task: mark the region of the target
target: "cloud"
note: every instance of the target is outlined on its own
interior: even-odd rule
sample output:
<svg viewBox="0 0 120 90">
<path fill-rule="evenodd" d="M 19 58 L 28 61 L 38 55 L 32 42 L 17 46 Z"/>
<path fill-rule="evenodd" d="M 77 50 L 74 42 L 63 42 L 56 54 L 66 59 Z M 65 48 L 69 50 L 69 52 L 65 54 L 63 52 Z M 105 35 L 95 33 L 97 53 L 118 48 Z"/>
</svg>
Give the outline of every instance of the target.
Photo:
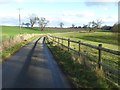
<svg viewBox="0 0 120 90">
<path fill-rule="evenodd" d="M 0 0 L 0 4 L 4 4 L 17 3 L 21 3 L 25 1 L 23 0 Z"/>
<path fill-rule="evenodd" d="M 108 16 L 103 16 L 99 17 L 100 21 L 101 19 L 103 23 L 105 25 L 113 25 L 118 22 L 118 16 L 116 15 L 110 15 Z"/>
<path fill-rule="evenodd" d="M 0 17 L 0 22 L 1 20 L 0 24 L 3 25 L 18 25 L 18 19 L 14 17 L 2 17 L 1 19 Z"/>
<path fill-rule="evenodd" d="M 3 4 L 13 2 L 15 0 L 0 0 L 0 4 Z"/>
<path fill-rule="evenodd" d="M 1 10 L 2 14 L 1 12 L 0 17 L 18 17 L 18 10 L 17 9 L 15 10 L 2 10 L 4 9 Z"/>
<path fill-rule="evenodd" d="M 119 0 L 85 0 L 85 2 L 119 2 Z"/>
<path fill-rule="evenodd" d="M 0 4 L 4 4 L 15 3 L 24 3 L 22 2 L 31 3 L 62 3 L 60 2 L 64 3 L 75 2 L 86 2 L 84 3 L 93 2 L 105 2 L 103 3 L 108 2 L 117 2 L 120 0 L 0 0 Z"/>
<path fill-rule="evenodd" d="M 95 12 L 94 12 L 91 10 L 86 10 L 84 11 L 79 11 L 81 12 L 77 11 L 67 11 L 63 12 L 63 16 L 66 16 L 71 17 L 72 16 L 81 18 L 86 17 L 91 17 L 95 16 Z"/>
<path fill-rule="evenodd" d="M 85 11 L 78 12 L 72 11 L 65 11 L 60 13 L 63 13 L 54 19 L 58 24 L 58 26 L 60 22 L 62 22 L 66 25 L 64 26 L 72 26 L 70 25 L 74 24 L 78 26 L 85 24 L 89 23 L 87 22 L 93 20 L 93 18 L 95 15 L 96 14 L 92 11 L 87 10 Z"/>
<path fill-rule="evenodd" d="M 86 0 L 84 3 L 88 6 L 105 6 L 109 4 L 118 5 L 118 1 L 120 0 Z"/>
</svg>

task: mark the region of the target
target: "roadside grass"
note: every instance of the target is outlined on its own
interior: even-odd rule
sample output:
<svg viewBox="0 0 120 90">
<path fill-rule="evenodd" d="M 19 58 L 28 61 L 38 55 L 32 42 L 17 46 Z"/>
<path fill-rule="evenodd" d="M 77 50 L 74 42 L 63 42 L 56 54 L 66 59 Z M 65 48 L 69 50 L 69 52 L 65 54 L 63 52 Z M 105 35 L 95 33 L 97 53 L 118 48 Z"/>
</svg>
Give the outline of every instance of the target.
<svg viewBox="0 0 120 90">
<path fill-rule="evenodd" d="M 61 34 L 60 33 L 56 34 L 51 34 L 54 36 L 62 37 L 65 38 L 69 38 L 73 40 L 78 40 L 79 42 L 79 40 L 86 43 L 98 46 L 98 44 L 102 44 L 102 47 L 109 48 L 109 49 L 118 50 L 118 35 L 117 33 L 107 32 L 91 32 L 93 33 L 85 32 L 70 32 Z M 102 63 L 108 66 L 109 67 L 111 67 L 107 69 L 112 70 L 110 69 L 120 70 L 119 64 L 119 60 L 120 56 L 116 55 L 103 51 L 102 52 Z M 88 47 L 89 46 L 80 45 L 81 51 L 82 52 L 87 55 L 91 58 L 92 58 L 92 60 L 88 58 L 88 60 L 86 61 L 98 62 L 98 50 Z M 108 71 L 106 72 L 105 70 L 105 75 L 106 73 L 105 77 L 108 77 L 112 82 L 116 82 L 116 84 L 120 84 L 118 82 L 119 76 L 118 74 L 114 74 L 113 72 Z M 78 51 L 79 49 L 79 45 L 75 43 L 72 43 L 71 41 L 70 46 L 70 47 Z M 68 42 L 64 40 L 63 39 L 63 44 L 67 46 L 68 46 Z M 61 39 L 60 41 L 59 39 L 60 43 L 62 43 Z M 109 76 L 108 74 L 107 72 L 109 72 Z M 55 40 L 58 41 L 58 39 Z"/>
<path fill-rule="evenodd" d="M 112 88 L 110 87 L 114 88 L 111 85 L 99 76 L 97 74 L 94 69 L 87 67 L 82 63 L 77 63 L 79 62 L 73 59 L 73 55 L 72 53 L 74 52 L 69 51 L 69 52 L 64 49 L 60 49 L 60 47 L 56 45 L 52 44 L 51 44 L 47 42 L 48 47 L 50 48 L 54 56 L 59 64 L 62 68 L 65 73 L 70 81 L 73 85 L 74 88 L 104 88 L 102 89 L 107 88 Z"/>
<path fill-rule="evenodd" d="M 5 49 L 1 52 L 0 51 L 0 55 L 2 59 L 2 61 L 0 61 L 0 62 L 4 62 L 4 60 L 5 60 L 15 53 L 17 51 L 22 47 L 26 45 L 28 43 L 38 37 L 35 37 L 37 36 L 33 37 L 32 37 L 25 41 L 17 43 L 14 45 Z"/>
</svg>

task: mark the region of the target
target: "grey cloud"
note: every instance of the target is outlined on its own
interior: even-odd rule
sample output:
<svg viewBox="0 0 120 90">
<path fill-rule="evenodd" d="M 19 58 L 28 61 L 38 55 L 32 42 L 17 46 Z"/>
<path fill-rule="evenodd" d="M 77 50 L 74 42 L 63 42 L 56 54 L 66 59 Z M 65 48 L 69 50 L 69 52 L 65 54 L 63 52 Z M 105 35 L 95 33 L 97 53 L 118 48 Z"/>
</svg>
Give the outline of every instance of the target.
<svg viewBox="0 0 120 90">
<path fill-rule="evenodd" d="M 106 5 L 108 3 L 104 2 L 86 2 L 84 3 L 88 6 L 95 6 L 102 5 Z"/>
<path fill-rule="evenodd" d="M 18 23 L 18 19 L 17 19 L 13 17 L 2 17 L 0 20 L 2 25 L 9 24 L 16 25 Z"/>
<path fill-rule="evenodd" d="M 3 25 L 18 25 L 19 23 L 18 18 L 12 17 L 1 17 L 0 20 L 1 21 L 0 24 Z M 28 20 L 24 18 L 22 18 L 21 20 L 21 24 L 23 22 L 28 22 Z"/>
<path fill-rule="evenodd" d="M 118 5 L 118 3 L 116 2 L 85 2 L 85 5 L 90 6 L 104 6 L 112 4 L 114 5 Z"/>
<path fill-rule="evenodd" d="M 14 0 L 0 0 L 0 4 L 6 4 L 11 3 L 16 1 Z"/>
</svg>

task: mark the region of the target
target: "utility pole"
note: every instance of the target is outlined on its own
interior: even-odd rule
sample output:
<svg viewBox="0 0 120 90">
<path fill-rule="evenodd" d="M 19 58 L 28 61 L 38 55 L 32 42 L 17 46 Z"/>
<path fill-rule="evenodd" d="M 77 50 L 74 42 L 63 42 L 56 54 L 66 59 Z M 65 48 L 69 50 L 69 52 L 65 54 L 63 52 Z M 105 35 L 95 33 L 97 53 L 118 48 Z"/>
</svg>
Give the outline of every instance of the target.
<svg viewBox="0 0 120 90">
<path fill-rule="evenodd" d="M 18 8 L 19 12 L 19 27 L 21 30 L 21 19 L 20 10 L 22 9 Z"/>
</svg>

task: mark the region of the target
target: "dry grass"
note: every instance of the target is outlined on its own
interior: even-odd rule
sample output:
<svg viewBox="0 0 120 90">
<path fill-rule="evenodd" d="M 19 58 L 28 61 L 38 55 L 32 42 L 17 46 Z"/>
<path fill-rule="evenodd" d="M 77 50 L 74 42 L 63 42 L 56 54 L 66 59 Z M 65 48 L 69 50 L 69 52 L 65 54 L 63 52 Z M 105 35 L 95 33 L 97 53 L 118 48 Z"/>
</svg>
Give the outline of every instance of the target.
<svg viewBox="0 0 120 90">
<path fill-rule="evenodd" d="M 28 40 L 26 39 L 28 39 L 35 36 L 39 35 L 41 34 L 22 34 L 18 35 L 16 37 L 12 37 L 4 41 L 3 40 L 1 44 L 0 42 L 0 51 L 4 51 L 3 50 L 16 44 L 19 43 L 26 41 Z"/>
<path fill-rule="evenodd" d="M 19 35 L 15 36 L 17 37 L 10 38 L 2 43 L 1 42 L 0 49 L 1 49 L 0 56 L 0 62 L 1 64 L 4 60 L 5 62 L 5 59 L 9 58 L 12 54 L 16 52 L 19 48 L 25 45 L 29 42 L 37 37 L 42 36 L 44 35 L 42 34 L 23 34 Z"/>
</svg>

